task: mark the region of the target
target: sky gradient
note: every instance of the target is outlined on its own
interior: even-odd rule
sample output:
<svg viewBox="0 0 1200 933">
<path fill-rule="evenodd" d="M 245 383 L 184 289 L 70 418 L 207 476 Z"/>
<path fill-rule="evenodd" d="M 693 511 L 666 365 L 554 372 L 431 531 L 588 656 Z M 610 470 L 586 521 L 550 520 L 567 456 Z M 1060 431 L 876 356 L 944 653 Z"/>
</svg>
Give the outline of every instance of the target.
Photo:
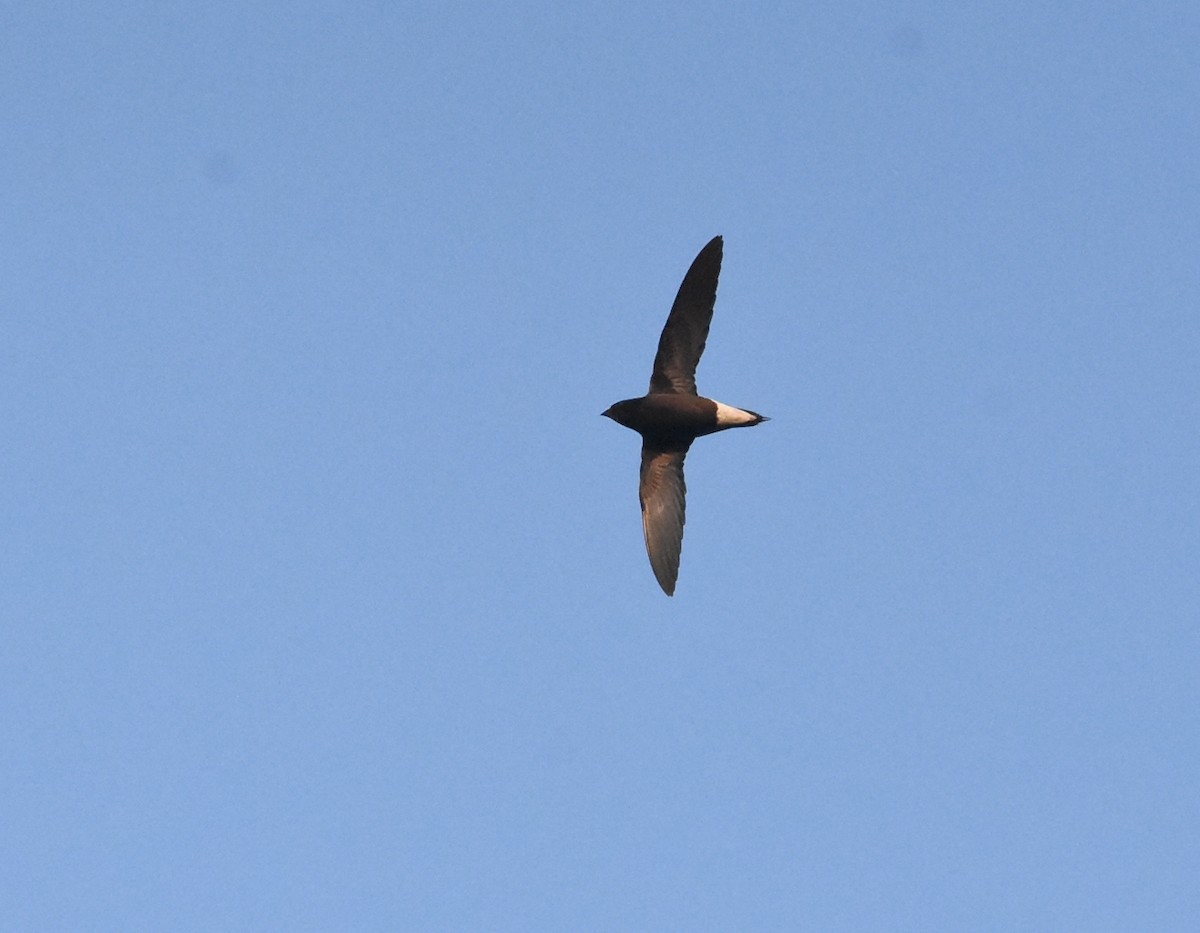
<svg viewBox="0 0 1200 933">
<path fill-rule="evenodd" d="M 2 555 L 0 563 L 0 929 L 49 931 L 608 930 L 1196 930 L 1200 910 L 1200 10 L 1194 3 L 486 4 L 268 3 L 21 4 L 0 15 L 0 355 Z M 718 233 L 726 255 L 699 391 L 773 420 L 699 442 L 688 457 L 688 520 L 676 597 L 658 590 L 640 540 L 637 437 L 598 416 L 611 402 L 645 392 L 657 338 L 687 264 Z"/>
</svg>

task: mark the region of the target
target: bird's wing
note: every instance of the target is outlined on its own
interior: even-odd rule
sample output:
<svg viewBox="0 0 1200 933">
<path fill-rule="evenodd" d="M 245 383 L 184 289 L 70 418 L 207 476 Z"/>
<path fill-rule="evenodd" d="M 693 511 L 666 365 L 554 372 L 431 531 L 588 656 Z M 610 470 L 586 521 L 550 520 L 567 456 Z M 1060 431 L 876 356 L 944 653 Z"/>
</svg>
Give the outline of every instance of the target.
<svg viewBox="0 0 1200 933">
<path fill-rule="evenodd" d="M 683 466 L 689 442 L 680 448 L 660 449 L 644 444 L 642 451 L 639 492 L 646 548 L 655 577 L 666 594 L 673 595 L 678 574 L 685 517 L 685 484 Z"/>
<path fill-rule="evenodd" d="M 716 236 L 700 251 L 684 277 L 661 335 L 650 381 L 650 393 L 696 394 L 695 371 L 705 346 L 714 307 L 723 250 L 722 236 Z"/>
</svg>

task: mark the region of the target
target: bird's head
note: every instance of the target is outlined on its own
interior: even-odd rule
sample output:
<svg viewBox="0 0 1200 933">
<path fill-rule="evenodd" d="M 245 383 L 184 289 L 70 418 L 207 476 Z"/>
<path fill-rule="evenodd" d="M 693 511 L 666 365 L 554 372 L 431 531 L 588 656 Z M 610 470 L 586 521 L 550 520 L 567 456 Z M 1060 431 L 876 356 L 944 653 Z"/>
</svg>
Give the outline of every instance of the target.
<svg viewBox="0 0 1200 933">
<path fill-rule="evenodd" d="M 603 417 L 607 417 L 616 422 L 625 426 L 629 426 L 630 410 L 637 400 L 625 400 L 613 404 L 608 409 L 601 413 Z"/>
</svg>

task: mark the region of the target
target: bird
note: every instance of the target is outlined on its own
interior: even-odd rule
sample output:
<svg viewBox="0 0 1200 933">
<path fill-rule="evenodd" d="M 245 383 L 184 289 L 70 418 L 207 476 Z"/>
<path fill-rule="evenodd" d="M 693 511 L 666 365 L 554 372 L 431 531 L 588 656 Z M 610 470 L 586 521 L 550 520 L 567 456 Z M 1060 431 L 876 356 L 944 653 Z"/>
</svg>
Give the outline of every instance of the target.
<svg viewBox="0 0 1200 933">
<path fill-rule="evenodd" d="M 698 437 L 733 428 L 750 427 L 770 420 L 759 413 L 735 407 L 698 395 L 694 374 L 706 344 L 713 312 L 723 254 L 723 238 L 717 235 L 703 247 L 685 274 L 659 340 L 647 395 L 615 402 L 601 415 L 641 434 L 642 442 L 639 493 L 646 550 L 656 580 L 667 596 L 674 596 L 679 570 L 685 515 L 684 460 L 693 441 Z"/>
</svg>

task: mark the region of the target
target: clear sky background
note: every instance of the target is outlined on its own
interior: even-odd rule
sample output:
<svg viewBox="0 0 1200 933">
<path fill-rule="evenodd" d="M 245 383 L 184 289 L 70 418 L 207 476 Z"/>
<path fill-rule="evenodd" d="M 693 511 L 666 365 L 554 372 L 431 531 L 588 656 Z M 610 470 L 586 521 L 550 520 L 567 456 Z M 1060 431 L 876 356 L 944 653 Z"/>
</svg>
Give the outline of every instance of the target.
<svg viewBox="0 0 1200 933">
<path fill-rule="evenodd" d="M 0 929 L 16 931 L 655 930 L 1200 930 L 1200 8 L 1193 2 L 852 3 L 25 3 L 0 13 L 0 498 L 4 529 L 0 573 Z M 599 415 L 613 401 L 645 392 L 659 330 L 694 253 L 720 232 L 726 257 L 700 391 L 774 420 L 697 442 L 688 460 L 689 514 L 677 597 L 660 593 L 643 550 L 637 497 L 638 437 Z"/>
</svg>

